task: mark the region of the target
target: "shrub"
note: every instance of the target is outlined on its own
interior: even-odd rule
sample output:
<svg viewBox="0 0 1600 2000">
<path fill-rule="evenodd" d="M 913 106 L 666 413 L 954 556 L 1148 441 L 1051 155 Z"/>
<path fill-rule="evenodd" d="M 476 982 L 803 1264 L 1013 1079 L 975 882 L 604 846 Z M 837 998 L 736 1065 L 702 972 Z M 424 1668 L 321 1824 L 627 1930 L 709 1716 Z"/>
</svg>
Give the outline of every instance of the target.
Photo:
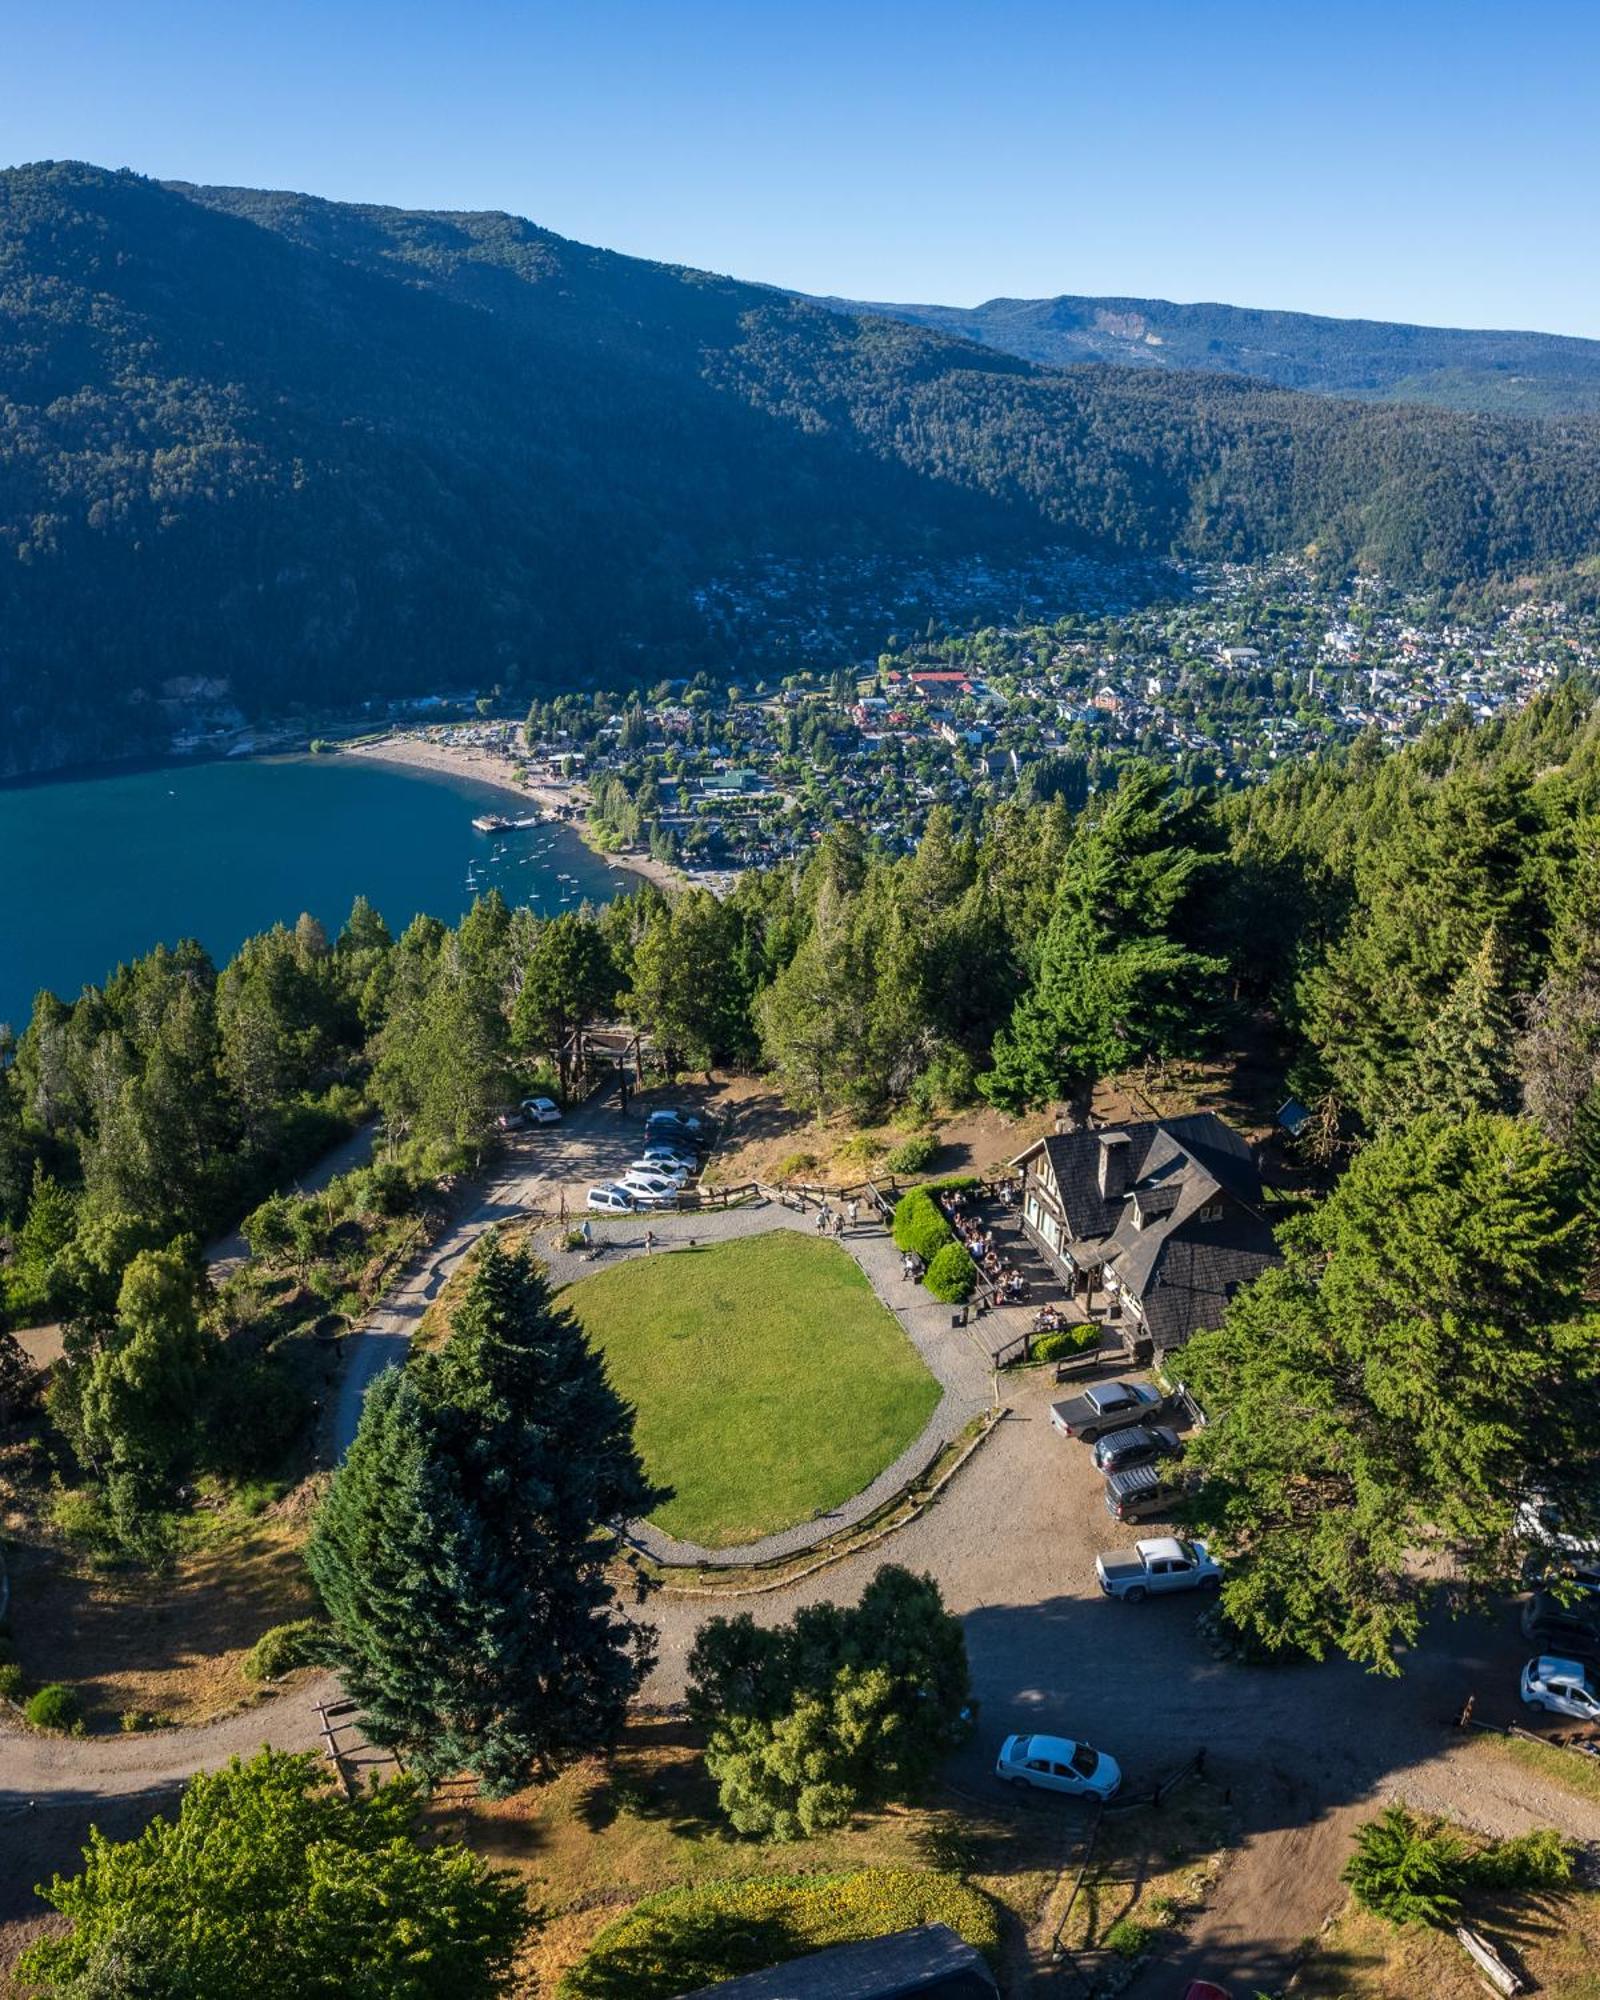
<svg viewBox="0 0 1600 2000">
<path fill-rule="evenodd" d="M 563 2000 L 661 2000 L 834 1945 L 880 1937 L 928 1923 L 942 1922 L 992 1959 L 999 1948 L 995 1910 L 986 1897 L 953 1873 L 873 1868 L 850 1873 L 758 1877 L 672 1890 L 645 1899 L 600 1932 L 585 1959 L 565 1977 L 558 1991 Z"/>
<path fill-rule="evenodd" d="M 945 1303 L 963 1303 L 970 1298 L 977 1282 L 977 1267 L 966 1248 L 958 1242 L 950 1241 L 938 1250 L 926 1271 L 924 1284 L 933 1297 Z"/>
<path fill-rule="evenodd" d="M 939 1054 L 912 1083 L 910 1094 L 912 1103 L 926 1115 L 931 1115 L 940 1107 L 958 1109 L 977 1100 L 976 1067 L 965 1050 L 951 1049 Z"/>
<path fill-rule="evenodd" d="M 1356 1831 L 1356 1850 L 1343 1873 L 1358 1904 L 1392 1924 L 1442 1927 L 1454 1921 L 1460 1909 L 1460 1891 L 1467 1878 L 1471 1855 L 1462 1840 L 1439 1819 L 1421 1819 L 1398 1801 Z"/>
<path fill-rule="evenodd" d="M 930 1195 L 923 1189 L 916 1189 L 901 1198 L 895 1209 L 892 1229 L 893 1239 L 898 1249 L 917 1255 L 929 1264 L 941 1249 L 954 1240 L 953 1232 Z"/>
<path fill-rule="evenodd" d="M 1041 1335 L 1032 1342 L 1032 1360 L 1046 1362 L 1089 1352 L 1100 1344 L 1100 1328 L 1094 1325 L 1068 1327 Z"/>
<path fill-rule="evenodd" d="M 1151 1934 L 1148 1927 L 1129 1917 L 1123 1917 L 1114 1922 L 1106 1933 L 1103 1942 L 1105 1948 L 1127 1959 L 1137 1958 L 1144 1950 Z"/>
<path fill-rule="evenodd" d="M 897 1174 L 916 1174 L 925 1170 L 932 1162 L 939 1150 L 939 1143 L 932 1135 L 918 1134 L 907 1138 L 884 1155 L 883 1166 L 887 1171 Z"/>
<path fill-rule="evenodd" d="M 92 1488 L 62 1490 L 57 1493 L 51 1504 L 51 1518 L 56 1530 L 67 1540 L 90 1554 L 108 1556 L 120 1553 L 121 1545 L 117 1530 L 103 1495 Z"/>
<path fill-rule="evenodd" d="M 29 1726 L 46 1731 L 69 1732 L 81 1721 L 81 1703 L 75 1691 L 64 1684 L 52 1683 L 38 1689 L 25 1705 L 24 1713 Z"/>
<path fill-rule="evenodd" d="M 774 1178 L 779 1184 L 791 1181 L 815 1170 L 818 1163 L 817 1156 L 811 1152 L 800 1151 L 789 1155 L 779 1162 L 774 1170 Z"/>
<path fill-rule="evenodd" d="M 0 1664 L 0 1698 L 13 1702 L 20 1700 L 24 1683 L 23 1669 L 14 1661 L 8 1660 Z"/>
<path fill-rule="evenodd" d="M 393 1218 L 408 1214 L 415 1207 L 417 1191 L 409 1174 L 398 1161 L 375 1161 L 367 1171 L 367 1199 L 372 1209 L 384 1216 Z"/>
<path fill-rule="evenodd" d="M 1519 1893 L 1557 1888 L 1571 1881 L 1574 1867 L 1574 1853 L 1570 1844 L 1554 1829 L 1538 1829 L 1524 1834 L 1492 1842 L 1473 1857 L 1470 1871 L 1473 1885 L 1480 1890 Z"/>
<path fill-rule="evenodd" d="M 257 1682 L 276 1679 L 301 1667 L 317 1663 L 319 1643 L 324 1629 L 320 1621 L 313 1618 L 303 1618 L 273 1626 L 258 1639 L 246 1655 L 240 1668 L 245 1678 Z"/>
<path fill-rule="evenodd" d="M 877 1132 L 867 1130 L 856 1133 L 835 1149 L 835 1163 L 850 1166 L 867 1166 L 884 1152 L 884 1142 Z"/>
</svg>

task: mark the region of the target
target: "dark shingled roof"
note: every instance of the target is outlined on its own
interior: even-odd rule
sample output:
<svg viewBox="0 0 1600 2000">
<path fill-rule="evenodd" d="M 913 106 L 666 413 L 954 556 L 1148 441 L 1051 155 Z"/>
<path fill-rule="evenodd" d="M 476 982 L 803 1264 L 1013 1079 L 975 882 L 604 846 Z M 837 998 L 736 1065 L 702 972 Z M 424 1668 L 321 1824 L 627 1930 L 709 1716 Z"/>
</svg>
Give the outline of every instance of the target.
<svg viewBox="0 0 1600 2000">
<path fill-rule="evenodd" d="M 1218 1326 L 1229 1297 L 1279 1259 L 1272 1232 L 1262 1213 L 1259 1175 L 1247 1142 L 1212 1113 L 1120 1126 L 1125 1187 L 1108 1200 L 1098 1186 L 1102 1135 L 1094 1130 L 1048 1137 L 1042 1143 L 1059 1189 L 1072 1249 L 1110 1267 L 1122 1288 L 1139 1302 L 1149 1334 L 1163 1349 L 1178 1346 L 1195 1330 Z M 1221 1196 L 1221 1215 L 1207 1219 L 1201 1211 Z"/>
<path fill-rule="evenodd" d="M 983 1957 L 943 1924 L 932 1924 L 874 1940 L 833 1947 L 777 1967 L 698 1989 L 682 2000 L 698 2000 L 714 1994 L 720 2000 L 912 2000 L 996 2000 L 998 1989 Z"/>
</svg>

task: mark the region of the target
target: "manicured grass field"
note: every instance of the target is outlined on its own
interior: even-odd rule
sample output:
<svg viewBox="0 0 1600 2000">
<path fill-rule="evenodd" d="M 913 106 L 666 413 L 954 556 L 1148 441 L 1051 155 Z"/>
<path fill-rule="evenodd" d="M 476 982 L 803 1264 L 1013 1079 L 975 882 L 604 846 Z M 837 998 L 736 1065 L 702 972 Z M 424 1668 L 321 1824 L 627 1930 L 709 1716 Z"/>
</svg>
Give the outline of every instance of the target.
<svg viewBox="0 0 1600 2000">
<path fill-rule="evenodd" d="M 563 1295 L 607 1360 L 613 1383 L 637 1410 L 636 1437 L 648 1471 L 677 1494 L 652 1517 L 665 1533 L 709 1548 L 734 1546 L 807 1520 L 859 1492 L 917 1436 L 940 1401 L 940 1388 L 854 1260 L 837 1245 L 779 1229 L 765 1235 L 632 1260 L 571 1286 Z"/>
</svg>

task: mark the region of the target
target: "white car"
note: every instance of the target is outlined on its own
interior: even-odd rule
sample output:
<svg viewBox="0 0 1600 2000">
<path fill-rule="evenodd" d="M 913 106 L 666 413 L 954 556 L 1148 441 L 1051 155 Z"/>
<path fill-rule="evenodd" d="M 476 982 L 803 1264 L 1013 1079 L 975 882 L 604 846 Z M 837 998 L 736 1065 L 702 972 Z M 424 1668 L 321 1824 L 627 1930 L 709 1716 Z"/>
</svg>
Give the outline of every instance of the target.
<svg viewBox="0 0 1600 2000">
<path fill-rule="evenodd" d="M 1514 1520 L 1515 1532 L 1527 1543 L 1536 1547 L 1570 1556 L 1600 1558 L 1600 1544 L 1586 1525 L 1569 1521 L 1558 1503 L 1541 1492 L 1534 1491 L 1527 1494 L 1518 1506 Z"/>
<path fill-rule="evenodd" d="M 521 1109 L 530 1123 L 536 1125 L 551 1125 L 561 1122 L 562 1114 L 560 1107 L 548 1097 L 531 1097 L 522 1100 Z"/>
<path fill-rule="evenodd" d="M 636 1206 L 670 1206 L 676 1203 L 679 1190 L 678 1185 L 669 1177 L 651 1172 L 634 1170 L 623 1175 L 619 1188 L 631 1196 Z"/>
<path fill-rule="evenodd" d="M 699 1163 L 694 1156 L 672 1146 L 650 1144 L 645 1147 L 641 1163 L 655 1171 L 680 1171 L 688 1177 L 698 1171 Z"/>
<path fill-rule="evenodd" d="M 682 1189 L 689 1177 L 689 1170 L 678 1166 L 670 1166 L 663 1162 L 646 1156 L 633 1162 L 624 1178 L 626 1183 L 636 1176 L 642 1179 L 661 1179 L 669 1181 L 676 1189 Z"/>
<path fill-rule="evenodd" d="M 1220 1565 L 1209 1554 L 1204 1542 L 1161 1537 L 1138 1541 L 1132 1551 L 1102 1553 L 1096 1557 L 1097 1580 L 1102 1593 L 1129 1603 L 1140 1603 L 1149 1595 L 1196 1589 L 1219 1589 L 1222 1578 Z"/>
<path fill-rule="evenodd" d="M 1106 1801 L 1118 1791 L 1121 1781 L 1121 1769 L 1112 1758 L 1085 1743 L 1050 1735 L 1010 1735 L 1000 1749 L 995 1774 L 1006 1783 Z"/>
<path fill-rule="evenodd" d="M 1542 1656 L 1528 1661 L 1521 1673 L 1521 1698 L 1526 1705 L 1592 1724 L 1600 1724 L 1600 1696 L 1582 1663 L 1558 1657 Z"/>
<path fill-rule="evenodd" d="M 604 1213 L 631 1213 L 637 1205 L 632 1192 L 625 1187 L 607 1184 L 590 1187 L 586 1199 L 586 1205 L 589 1210 Z"/>
</svg>

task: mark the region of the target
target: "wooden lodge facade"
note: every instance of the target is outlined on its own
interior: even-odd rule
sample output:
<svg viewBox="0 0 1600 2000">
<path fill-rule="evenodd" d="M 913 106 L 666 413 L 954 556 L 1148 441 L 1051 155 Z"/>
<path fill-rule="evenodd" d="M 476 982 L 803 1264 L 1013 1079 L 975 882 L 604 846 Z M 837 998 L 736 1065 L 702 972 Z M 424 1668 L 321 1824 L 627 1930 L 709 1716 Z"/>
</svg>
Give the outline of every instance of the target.
<svg viewBox="0 0 1600 2000">
<path fill-rule="evenodd" d="M 1022 1178 L 1021 1209 L 1024 1230 L 1073 1295 L 1092 1310 L 1101 1294 L 1106 1320 L 1119 1329 L 1130 1357 L 1142 1362 L 1180 1347 L 1194 1331 L 1217 1326 L 1231 1297 L 1279 1258 L 1262 1208 L 1260 1176 L 1248 1143 L 1212 1113 L 1044 1137 L 1011 1162 Z"/>
</svg>

